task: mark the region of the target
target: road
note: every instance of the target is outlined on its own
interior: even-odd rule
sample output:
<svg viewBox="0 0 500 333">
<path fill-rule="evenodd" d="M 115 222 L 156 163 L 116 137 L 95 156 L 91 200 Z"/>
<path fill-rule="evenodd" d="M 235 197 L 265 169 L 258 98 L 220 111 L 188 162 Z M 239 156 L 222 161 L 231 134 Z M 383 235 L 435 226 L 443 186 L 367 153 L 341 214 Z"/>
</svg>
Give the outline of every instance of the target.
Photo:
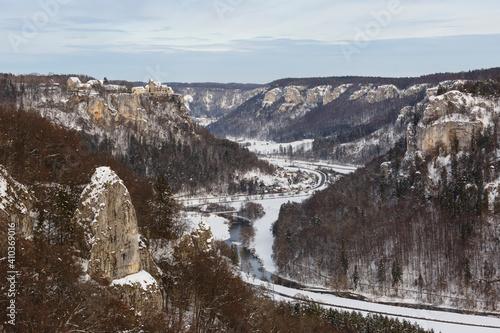
<svg viewBox="0 0 500 333">
<path fill-rule="evenodd" d="M 194 197 L 175 197 L 176 201 L 187 207 L 192 206 L 196 206 L 213 203 L 231 203 L 240 202 L 281 198 L 299 198 L 301 197 L 306 198 L 316 191 L 326 188 L 328 178 L 325 173 L 318 169 L 313 169 L 314 165 L 306 162 L 299 162 L 302 164 L 296 165 L 297 161 L 292 163 L 281 160 L 274 159 L 269 161 L 273 164 L 284 167 L 292 171 L 304 170 L 317 176 L 318 180 L 314 187 L 306 191 L 301 191 L 299 192 L 293 191 L 278 193 L 274 193 L 250 195 L 216 196 Z M 353 171 L 353 167 L 346 167 L 343 171 L 347 173 L 348 170 Z"/>
</svg>

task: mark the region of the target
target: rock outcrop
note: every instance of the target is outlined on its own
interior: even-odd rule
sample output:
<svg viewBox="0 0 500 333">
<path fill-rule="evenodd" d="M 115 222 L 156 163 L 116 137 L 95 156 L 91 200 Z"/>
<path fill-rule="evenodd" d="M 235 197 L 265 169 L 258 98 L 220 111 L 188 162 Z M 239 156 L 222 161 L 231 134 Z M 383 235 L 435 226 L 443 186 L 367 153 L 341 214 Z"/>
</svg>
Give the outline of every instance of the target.
<svg viewBox="0 0 500 333">
<path fill-rule="evenodd" d="M 272 105 L 278 101 L 282 96 L 282 92 L 280 88 L 274 88 L 265 93 L 262 105 L 263 107 Z"/>
<path fill-rule="evenodd" d="M 26 187 L 13 179 L 2 165 L 0 165 L 0 223 L 1 229 L 0 234 L 2 238 L 7 231 L 7 225 L 13 223 L 15 224 L 16 234 L 25 238 L 31 238 L 33 234 L 33 220 L 30 214 L 32 212 L 34 200 Z"/>
<path fill-rule="evenodd" d="M 400 90 L 394 85 L 382 85 L 374 87 L 370 84 L 361 87 L 351 95 L 350 100 L 356 100 L 361 98 L 367 103 L 371 104 L 385 100 L 401 98 L 405 95 L 405 90 Z M 411 88 L 412 95 L 417 88 Z"/>
<path fill-rule="evenodd" d="M 302 93 L 305 89 L 305 87 L 294 86 L 290 86 L 285 88 L 285 103 L 299 104 L 304 102 L 304 100 L 302 96 Z"/>
<path fill-rule="evenodd" d="M 88 260 L 87 274 L 93 279 L 102 283 L 111 283 L 119 292 L 120 297 L 133 307 L 137 311 L 142 311 L 148 309 L 162 309 L 162 298 L 159 286 L 154 277 L 144 269 L 153 265 L 148 252 L 140 240 L 135 210 L 132 204 L 130 194 L 120 178 L 109 167 L 100 167 L 95 172 L 91 180 L 82 193 L 79 206 L 74 216 L 74 224 L 84 237 L 78 240 L 78 247 L 83 258 Z M 151 272 L 154 276 L 158 272 Z"/>
<path fill-rule="evenodd" d="M 457 140 L 458 146 L 458 150 L 465 151 L 469 149 L 473 135 L 482 129 L 482 125 L 480 122 L 460 121 L 452 120 L 438 123 L 423 129 L 417 144 L 425 157 L 427 155 L 437 153 L 446 155 L 450 153 L 452 149 L 451 148 L 454 140 Z"/>
<path fill-rule="evenodd" d="M 109 141 L 113 143 L 110 148 L 113 155 L 124 156 L 130 147 L 132 137 L 142 137 L 142 144 L 160 145 L 159 143 L 169 140 L 185 142 L 189 136 L 195 133 L 195 126 L 184 103 L 183 96 L 174 94 L 151 95 L 147 94 L 138 95 L 127 93 L 99 93 L 93 90 L 86 92 L 65 92 L 59 86 L 38 94 L 36 89 L 27 90 L 18 100 L 18 106 L 38 113 L 52 122 L 62 126 L 80 131 L 97 138 L 101 141 Z"/>
<path fill-rule="evenodd" d="M 468 94 L 457 91 L 451 91 L 447 93 L 439 96 L 429 95 L 428 102 L 425 108 L 420 126 L 416 130 L 416 138 L 408 141 L 411 144 L 416 144 L 416 149 L 421 151 L 424 155 L 435 154 L 437 153 L 446 155 L 451 152 L 453 143 L 457 144 L 458 150 L 469 150 L 474 133 L 479 133 L 487 124 L 494 109 L 494 105 L 489 101 L 477 97 L 473 97 Z M 413 147 L 408 147 L 409 152 L 413 151 Z M 410 133 L 409 137 L 413 137 Z"/>
<path fill-rule="evenodd" d="M 130 195 L 124 184 L 112 170 L 106 167 L 99 167 L 92 177 L 91 182 L 83 191 L 80 204 L 75 214 L 76 223 L 84 228 L 85 239 L 79 240 L 82 248 L 89 253 L 88 273 L 92 278 L 100 280 L 105 279 L 111 280 L 123 278 L 128 275 L 137 273 L 140 269 L 139 236 L 135 210 L 132 205 Z"/>
<path fill-rule="evenodd" d="M 393 112 L 389 109 L 406 103 L 421 98 L 418 93 L 423 91 L 427 85 L 422 84 L 410 86 L 406 89 L 398 88 L 397 84 L 380 84 L 379 79 L 362 83 L 354 78 L 345 78 L 328 80 L 306 79 L 300 80 L 296 84 L 277 82 L 260 94 L 249 100 L 234 111 L 214 123 L 210 124 L 207 128 L 215 134 L 221 136 L 263 140 L 286 141 L 301 138 L 311 138 L 317 136 L 328 136 L 330 131 L 343 130 L 350 126 L 372 127 L 367 125 L 377 112 L 379 119 L 385 118 L 380 114 Z M 355 119 L 355 114 L 363 113 L 362 109 L 371 109 L 365 115 Z M 370 153 L 365 155 L 367 160 L 374 155 Z M 391 100 L 395 102 L 390 105 Z M 381 80 L 386 82 L 390 80 Z"/>
<path fill-rule="evenodd" d="M 347 89 L 353 85 L 351 84 L 343 84 L 334 88 L 333 91 L 329 90 L 325 91 L 323 98 L 323 105 L 325 105 L 337 99 L 341 95 L 346 92 Z"/>
</svg>

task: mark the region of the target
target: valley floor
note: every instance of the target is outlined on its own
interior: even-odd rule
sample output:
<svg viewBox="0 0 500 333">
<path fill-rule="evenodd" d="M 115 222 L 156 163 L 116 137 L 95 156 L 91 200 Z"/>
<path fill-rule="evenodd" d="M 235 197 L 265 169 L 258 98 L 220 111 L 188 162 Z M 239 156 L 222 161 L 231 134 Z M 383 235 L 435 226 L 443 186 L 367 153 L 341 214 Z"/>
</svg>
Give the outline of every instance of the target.
<svg viewBox="0 0 500 333">
<path fill-rule="evenodd" d="M 426 329 L 432 329 L 436 332 L 451 332 L 455 333 L 468 332 L 500 332 L 500 317 L 475 316 L 441 311 L 422 310 L 381 304 L 357 300 L 348 299 L 328 294 L 326 290 L 314 290 L 316 291 L 289 288 L 263 281 L 253 276 L 242 273 L 244 278 L 247 282 L 257 286 L 263 285 L 275 299 L 290 300 L 300 296 L 317 302 L 324 306 L 349 311 L 358 311 L 364 314 L 372 313 L 385 315 L 416 323 Z M 228 203 L 238 211 L 241 204 L 249 200 L 262 205 L 266 213 L 263 217 L 254 222 L 255 238 L 250 250 L 260 259 L 265 270 L 274 274 L 276 270 L 272 256 L 273 235 L 271 229 L 272 225 L 278 218 L 281 205 L 288 202 L 301 202 L 311 195 L 315 190 L 319 190 L 327 186 L 327 182 L 319 182 L 316 188 L 309 192 L 297 194 L 291 193 L 281 196 L 235 196 L 224 198 L 186 198 L 184 202 L 192 205 L 213 202 L 221 202 Z M 211 226 L 215 238 L 225 240 L 229 238 L 229 223 L 222 218 L 211 215 L 201 215 L 197 213 L 189 213 L 188 217 L 194 225 L 202 219 Z M 340 173 L 353 172 L 356 167 L 352 166 L 329 165 L 324 163 L 317 163 L 268 159 L 273 164 L 284 167 L 290 167 L 306 169 L 310 172 L 315 172 L 314 167 L 332 169 Z M 388 300 L 388 302 L 395 302 L 399 300 Z"/>
</svg>

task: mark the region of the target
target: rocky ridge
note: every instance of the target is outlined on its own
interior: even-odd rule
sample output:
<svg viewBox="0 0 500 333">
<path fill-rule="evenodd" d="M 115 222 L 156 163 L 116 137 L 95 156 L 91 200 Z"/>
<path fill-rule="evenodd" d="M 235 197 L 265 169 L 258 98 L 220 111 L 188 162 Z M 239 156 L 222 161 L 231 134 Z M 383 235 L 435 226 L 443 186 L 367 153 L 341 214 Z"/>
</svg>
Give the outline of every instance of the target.
<svg viewBox="0 0 500 333">
<path fill-rule="evenodd" d="M 470 94 L 456 90 L 452 90 L 438 96 L 436 89 L 430 89 L 424 102 L 419 108 L 423 109 L 423 116 L 420 122 L 414 127 L 411 123 L 408 127 L 407 138 L 408 145 L 407 150 L 411 153 L 419 151 L 425 156 L 438 154 L 445 155 L 450 154 L 455 140 L 459 150 L 465 151 L 470 148 L 473 135 L 479 133 L 488 127 L 492 126 L 491 120 L 500 112 L 500 105 L 498 100 L 481 96 L 473 96 Z M 418 112 L 417 108 L 413 111 Z"/>
<path fill-rule="evenodd" d="M 194 127 L 181 95 L 152 95 L 146 94 L 140 95 L 125 93 L 112 93 L 100 94 L 94 91 L 82 92 L 66 92 L 60 86 L 55 87 L 39 87 L 25 92 L 17 102 L 18 106 L 39 113 L 44 117 L 49 119 L 54 123 L 70 129 L 75 129 L 98 137 L 101 141 L 106 138 L 113 142 L 112 151 L 113 155 L 122 155 L 126 154 L 131 136 L 142 136 L 147 143 L 155 144 L 160 141 L 171 140 L 186 141 L 186 133 L 195 136 Z"/>
<path fill-rule="evenodd" d="M 372 141 L 373 145 L 365 148 L 358 147 L 351 153 L 347 147 L 350 143 L 338 142 L 336 154 L 332 146 L 329 155 L 341 162 L 364 163 L 377 155 L 376 151 L 385 152 L 404 132 L 404 126 L 394 131 L 398 115 L 405 106 L 412 107 L 429 86 L 428 84 L 412 84 L 400 89 L 394 84 L 362 83 L 354 83 L 347 79 L 332 84 L 308 85 L 293 85 L 277 86 L 273 85 L 215 123 L 208 126 L 209 130 L 218 135 L 235 138 L 269 140 L 284 142 L 321 136 L 329 140 L 341 134 L 345 136 L 344 132 L 349 128 L 361 127 L 361 139 L 354 136 L 352 142 L 359 139 L 366 143 Z M 384 137 L 381 144 L 377 143 L 380 136 Z"/>
</svg>

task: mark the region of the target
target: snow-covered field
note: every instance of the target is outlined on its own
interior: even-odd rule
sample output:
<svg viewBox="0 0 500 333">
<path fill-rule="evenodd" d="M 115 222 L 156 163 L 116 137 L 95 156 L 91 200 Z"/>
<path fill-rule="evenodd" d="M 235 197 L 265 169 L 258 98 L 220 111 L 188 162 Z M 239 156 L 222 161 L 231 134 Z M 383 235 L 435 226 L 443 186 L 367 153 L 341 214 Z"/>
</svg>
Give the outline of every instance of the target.
<svg viewBox="0 0 500 333">
<path fill-rule="evenodd" d="M 273 294 L 276 299 L 283 300 L 290 300 L 291 297 L 306 297 L 328 307 L 349 311 L 355 310 L 364 314 L 375 313 L 413 322 L 426 329 L 432 329 L 436 332 L 449 333 L 487 333 L 500 332 L 500 318 L 493 317 L 466 315 L 447 312 L 414 309 L 380 304 L 342 298 L 332 295 L 294 289 L 272 284 L 255 279 L 243 273 L 244 279 L 249 283 L 259 286 L 264 285 Z"/>
<path fill-rule="evenodd" d="M 333 164 L 326 161 L 320 161 L 314 162 L 308 161 L 304 161 L 292 159 L 292 160 L 287 159 L 275 158 L 261 158 L 267 161 L 272 164 L 282 167 L 287 167 L 289 166 L 297 168 L 314 169 L 322 168 L 330 170 L 330 169 L 342 174 L 346 174 L 354 172 L 360 166 L 352 165 L 345 165 Z"/>
<path fill-rule="evenodd" d="M 210 226 L 211 231 L 213 235 L 215 240 L 226 240 L 230 238 L 229 227 L 229 222 L 224 218 L 217 216 L 217 215 L 188 212 L 186 216 L 191 226 L 194 227 L 198 225 L 200 221 L 204 221 L 208 225 Z"/>
<path fill-rule="evenodd" d="M 312 150 L 313 139 L 309 139 L 297 141 L 286 143 L 279 143 L 272 141 L 263 141 L 247 139 L 241 140 L 230 138 L 231 140 L 235 141 L 244 146 L 254 153 L 261 155 L 275 155 L 281 153 L 287 153 L 291 147 L 292 151 L 296 152 L 300 150 L 304 151 L 308 151 Z"/>
<path fill-rule="evenodd" d="M 416 323 L 426 329 L 432 329 L 436 332 L 449 333 L 475 332 L 484 333 L 500 332 L 500 318 L 459 314 L 439 311 L 420 310 L 347 299 L 328 294 L 294 289 L 267 283 L 242 273 L 247 282 L 260 286 L 264 284 L 276 299 L 290 300 L 291 297 L 304 296 L 325 306 L 348 311 L 358 311 L 364 314 L 375 313 L 406 320 Z M 273 223 L 277 220 L 281 205 L 288 202 L 300 202 L 306 199 L 310 194 L 303 194 L 299 196 L 275 197 L 257 196 L 251 197 L 246 196 L 229 198 L 219 198 L 220 202 L 227 201 L 233 207 L 238 210 L 243 202 L 250 200 L 260 204 L 264 207 L 266 215 L 254 222 L 255 238 L 251 246 L 255 255 L 261 259 L 263 267 L 269 272 L 276 272 L 276 268 L 272 259 L 272 253 L 273 237 L 271 229 Z M 223 218 L 216 216 L 197 213 L 187 213 L 188 218 L 194 227 L 201 219 L 209 225 L 216 239 L 225 240 L 230 238 L 228 221 Z M 326 164 L 319 167 L 338 169 L 345 173 L 354 172 L 357 166 L 339 166 Z M 318 163 L 303 163 L 295 161 L 295 167 L 302 168 L 309 168 L 318 167 Z M 291 165 L 290 161 L 278 160 L 270 161 L 283 167 Z M 205 202 L 207 198 L 190 198 L 194 202 Z"/>
</svg>

